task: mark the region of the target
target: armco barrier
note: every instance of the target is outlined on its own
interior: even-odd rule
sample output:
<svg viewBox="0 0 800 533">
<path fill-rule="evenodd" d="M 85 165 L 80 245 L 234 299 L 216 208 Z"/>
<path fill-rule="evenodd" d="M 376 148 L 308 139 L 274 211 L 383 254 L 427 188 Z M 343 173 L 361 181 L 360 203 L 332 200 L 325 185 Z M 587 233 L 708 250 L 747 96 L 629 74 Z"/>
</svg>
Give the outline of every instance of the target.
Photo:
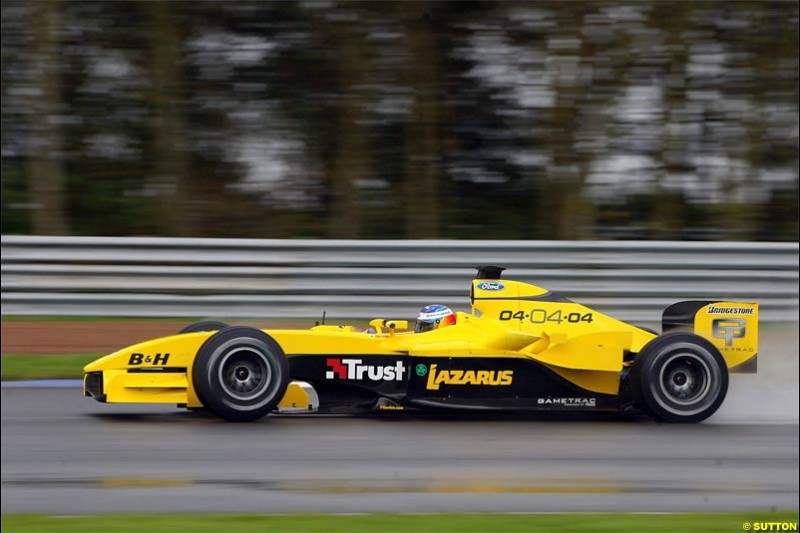
<svg viewBox="0 0 800 533">
<path fill-rule="evenodd" d="M 460 310 L 469 310 L 468 289 L 476 265 L 493 264 L 508 268 L 507 276 L 547 287 L 577 301 L 627 320 L 657 322 L 664 307 L 680 299 L 722 299 L 760 302 L 763 321 L 796 321 L 798 317 L 798 243 L 655 242 L 651 241 L 401 241 L 208 239 L 2 236 L 2 315 L 33 315 L 231 317 L 319 317 L 324 310 L 330 318 L 413 317 L 421 305 L 439 302 Z"/>
</svg>

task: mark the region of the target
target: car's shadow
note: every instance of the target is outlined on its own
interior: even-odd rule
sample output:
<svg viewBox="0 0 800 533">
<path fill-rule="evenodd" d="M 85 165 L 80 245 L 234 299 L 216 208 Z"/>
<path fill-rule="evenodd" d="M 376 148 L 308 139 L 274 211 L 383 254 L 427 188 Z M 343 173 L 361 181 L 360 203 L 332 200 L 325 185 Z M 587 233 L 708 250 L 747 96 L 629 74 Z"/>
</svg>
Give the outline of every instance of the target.
<svg viewBox="0 0 800 533">
<path fill-rule="evenodd" d="M 499 422 L 516 422 L 525 423 L 534 422 L 563 423 L 583 422 L 606 423 L 645 423 L 651 421 L 646 415 L 634 412 L 453 412 L 369 412 L 352 414 L 345 413 L 281 414 L 270 415 L 254 424 L 268 423 L 272 421 L 303 420 L 313 424 L 313 420 L 338 418 L 372 420 L 378 423 L 394 423 L 432 421 L 447 423 L 474 422 L 488 423 Z M 87 414 L 94 419 L 111 422 L 142 423 L 178 423 L 199 424 L 216 423 L 242 425 L 246 424 L 226 422 L 205 409 L 188 411 L 178 410 L 166 412 L 119 412 L 91 413 Z"/>
</svg>

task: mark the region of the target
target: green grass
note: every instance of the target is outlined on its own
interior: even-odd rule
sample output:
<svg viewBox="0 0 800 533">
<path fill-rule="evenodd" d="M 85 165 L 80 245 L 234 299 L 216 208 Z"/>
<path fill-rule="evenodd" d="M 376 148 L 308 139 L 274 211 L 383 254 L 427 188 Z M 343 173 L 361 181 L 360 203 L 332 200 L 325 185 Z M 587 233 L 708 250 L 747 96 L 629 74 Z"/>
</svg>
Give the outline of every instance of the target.
<svg viewBox="0 0 800 533">
<path fill-rule="evenodd" d="M 391 514 L 335 515 L 310 514 L 302 515 L 212 515 L 194 514 L 190 515 L 172 514 L 65 516 L 27 515 L 2 515 L 2 530 L 6 533 L 16 532 L 137 533 L 143 531 L 252 533 L 259 532 L 368 532 L 372 533 L 443 532 L 473 532 L 502 531 L 534 533 L 539 532 L 654 532 L 708 532 L 742 532 L 744 523 L 765 522 L 788 522 L 797 524 L 798 511 L 764 512 L 705 514 L 565 514 L 425 514 L 403 515 Z"/>
<path fill-rule="evenodd" d="M 75 378 L 83 378 L 83 367 L 90 362 L 106 354 L 53 355 L 9 355 L 3 354 L 0 358 L 0 377 L 3 381 L 10 380 Z"/>
</svg>

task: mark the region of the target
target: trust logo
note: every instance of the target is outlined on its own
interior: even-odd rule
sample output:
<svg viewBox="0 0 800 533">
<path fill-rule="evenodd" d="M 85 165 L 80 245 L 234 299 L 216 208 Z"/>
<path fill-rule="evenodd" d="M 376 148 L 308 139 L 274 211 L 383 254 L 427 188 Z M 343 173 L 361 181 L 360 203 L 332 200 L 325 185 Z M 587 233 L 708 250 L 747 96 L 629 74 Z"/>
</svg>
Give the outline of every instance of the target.
<svg viewBox="0 0 800 533">
<path fill-rule="evenodd" d="M 405 371 L 405 367 L 402 361 L 397 361 L 389 365 L 374 365 L 362 364 L 363 359 L 328 358 L 326 361 L 327 370 L 325 375 L 326 379 L 333 380 L 353 380 L 360 381 L 364 380 L 375 381 L 402 381 Z"/>
</svg>

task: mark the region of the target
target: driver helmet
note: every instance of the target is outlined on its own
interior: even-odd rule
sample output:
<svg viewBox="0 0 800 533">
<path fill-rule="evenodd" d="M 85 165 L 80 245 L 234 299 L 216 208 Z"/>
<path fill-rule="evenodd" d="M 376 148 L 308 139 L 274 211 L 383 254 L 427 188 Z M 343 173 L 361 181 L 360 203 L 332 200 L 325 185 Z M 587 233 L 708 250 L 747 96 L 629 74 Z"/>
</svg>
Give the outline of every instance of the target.
<svg viewBox="0 0 800 533">
<path fill-rule="evenodd" d="M 426 305 L 421 309 L 416 320 L 415 333 L 425 332 L 449 326 L 456 323 L 456 315 L 451 309 L 443 305 L 438 304 Z"/>
</svg>

